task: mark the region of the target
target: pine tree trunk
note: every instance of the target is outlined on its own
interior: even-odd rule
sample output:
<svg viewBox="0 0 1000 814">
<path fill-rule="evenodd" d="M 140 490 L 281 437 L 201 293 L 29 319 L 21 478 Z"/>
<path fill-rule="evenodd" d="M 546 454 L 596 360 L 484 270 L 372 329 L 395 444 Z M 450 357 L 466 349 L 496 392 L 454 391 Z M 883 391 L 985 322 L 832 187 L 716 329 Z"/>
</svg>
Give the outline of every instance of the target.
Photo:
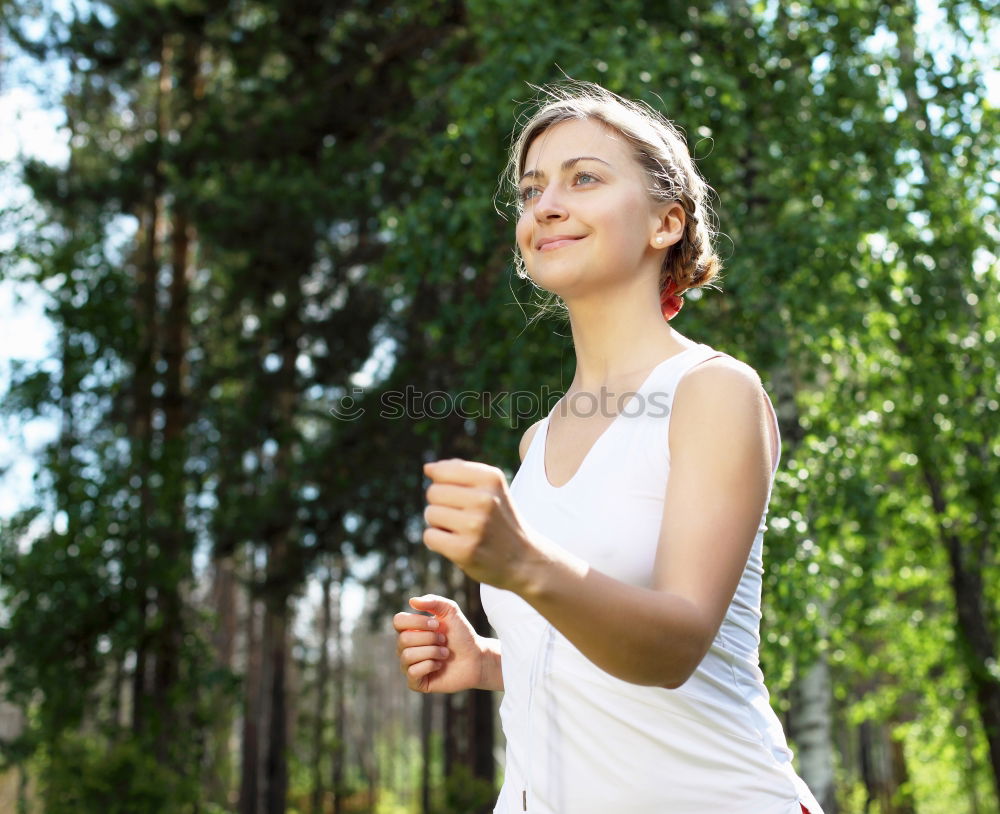
<svg viewBox="0 0 1000 814">
<path fill-rule="evenodd" d="M 469 743 L 468 758 L 473 777 L 494 784 L 496 772 L 493 750 L 495 738 L 493 700 L 491 691 L 471 690 L 468 697 L 469 735 Z M 489 621 L 481 602 L 479 583 L 466 576 L 464 582 L 465 601 L 467 617 L 480 635 L 490 636 Z"/>
<path fill-rule="evenodd" d="M 434 696 L 426 693 L 421 696 L 420 732 L 421 754 L 421 814 L 431 814 L 431 767 L 433 757 L 431 753 L 431 742 Z"/>
<path fill-rule="evenodd" d="M 262 668 L 261 637 L 258 631 L 257 608 L 254 592 L 256 582 L 253 545 L 248 551 L 248 579 L 246 628 L 246 664 L 244 682 L 244 697 L 241 748 L 241 772 L 238 814 L 258 814 L 259 789 L 260 785 L 259 768 L 259 727 L 261 718 Z"/>
<path fill-rule="evenodd" d="M 265 616 L 264 631 L 266 667 L 265 684 L 267 715 L 265 774 L 266 790 L 264 794 L 266 814 L 285 814 L 288 785 L 286 748 L 289 736 L 286 687 L 290 612 L 289 599 L 300 580 L 296 558 L 298 548 L 296 512 L 297 499 L 292 487 L 292 471 L 298 437 L 295 422 L 298 401 L 297 380 L 297 364 L 302 327 L 300 312 L 303 298 L 297 282 L 287 290 L 286 304 L 276 320 L 277 344 L 282 362 L 275 376 L 271 414 L 274 424 L 272 432 L 277 444 L 273 459 L 272 497 L 277 510 L 263 539 L 268 551 L 264 601 Z"/>
<path fill-rule="evenodd" d="M 264 654 L 267 661 L 267 690 L 268 694 L 267 743 L 265 765 L 265 814 L 285 814 L 288 785 L 286 748 L 288 740 L 288 723 L 286 709 L 286 676 L 288 652 L 288 627 L 289 611 L 286 600 L 273 600 L 265 603 L 264 638 Z"/>
<path fill-rule="evenodd" d="M 216 554 L 213 570 L 212 603 L 216 621 L 212 636 L 216 667 L 226 675 L 232 672 L 237 628 L 235 562 L 231 547 L 223 546 Z M 208 746 L 208 760 L 205 783 L 207 799 L 222 807 L 228 807 L 232 768 L 230 749 L 230 738 L 233 727 L 233 715 L 228 694 L 223 690 L 216 690 L 213 695 L 214 700 L 212 706 L 216 713 Z"/>
<path fill-rule="evenodd" d="M 181 759 L 180 755 L 171 755 L 171 746 L 179 733 L 177 717 L 180 705 L 173 692 L 180 676 L 180 660 L 185 627 L 181 589 L 191 570 L 185 502 L 186 489 L 187 427 L 186 390 L 190 328 L 189 300 L 192 271 L 192 231 L 186 213 L 176 208 L 172 216 L 170 302 L 164 326 L 164 389 L 162 403 L 164 419 L 162 464 L 163 486 L 161 490 L 165 522 L 162 531 L 157 599 L 160 628 L 157 637 L 154 695 L 157 718 L 161 722 L 157 739 L 159 760 L 170 762 Z M 187 81 L 182 70 L 181 81 Z"/>
<path fill-rule="evenodd" d="M 377 683 L 377 672 L 373 669 L 372 674 L 369 678 L 365 718 L 366 729 L 369 736 L 369 753 L 367 777 L 368 785 L 368 803 L 372 811 L 377 811 L 379 768 L 377 746 L 376 711 L 380 702 Z"/>
<path fill-rule="evenodd" d="M 129 481 L 137 484 L 138 508 L 134 515 L 139 545 L 135 563 L 131 563 L 136 585 L 135 592 L 138 609 L 135 636 L 135 661 L 131 691 L 132 730 L 139 737 L 147 731 L 147 708 L 149 655 L 148 620 L 150 609 L 150 580 L 148 554 L 153 532 L 149 521 L 156 515 L 149 479 L 152 469 L 153 443 L 153 390 L 158 341 L 157 282 L 159 270 L 161 237 L 163 230 L 163 179 L 159 161 L 159 142 L 157 138 L 152 149 L 147 169 L 146 194 L 139 216 L 138 244 L 135 267 L 136 282 L 133 305 L 137 338 L 137 345 L 134 358 L 128 427 L 132 451 Z M 161 75 L 167 70 L 161 61 Z M 162 76 L 157 88 L 163 88 Z"/>
<path fill-rule="evenodd" d="M 342 614 L 342 581 L 337 584 L 334 606 L 335 617 L 333 622 L 335 667 L 333 679 L 334 703 L 334 743 L 331 752 L 332 769 L 331 774 L 331 784 L 333 792 L 333 814 L 343 814 L 345 791 L 344 787 L 346 746 L 345 742 L 346 732 L 346 664 L 343 645 Z M 345 570 L 341 563 L 337 568 L 342 580 Z"/>
<path fill-rule="evenodd" d="M 326 723 L 330 666 L 329 649 L 332 619 L 332 603 L 331 598 L 333 578 L 332 568 L 327 568 L 322 584 L 321 612 L 319 638 L 319 662 L 317 666 L 316 691 L 316 704 L 313 723 L 313 737 L 311 809 L 314 814 L 322 814 L 324 793 L 323 772 L 322 762 L 325 750 L 324 737 Z"/>
</svg>

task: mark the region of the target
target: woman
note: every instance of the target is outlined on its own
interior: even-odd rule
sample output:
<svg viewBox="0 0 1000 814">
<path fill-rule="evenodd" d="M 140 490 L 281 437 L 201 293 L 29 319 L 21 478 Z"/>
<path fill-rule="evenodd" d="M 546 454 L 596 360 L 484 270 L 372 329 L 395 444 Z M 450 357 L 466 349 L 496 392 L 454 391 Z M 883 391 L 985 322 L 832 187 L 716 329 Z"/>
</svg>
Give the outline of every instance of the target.
<svg viewBox="0 0 1000 814">
<path fill-rule="evenodd" d="M 521 203 L 515 238 L 524 270 L 538 286 L 560 297 L 568 311 L 577 358 L 577 371 L 565 395 L 548 415 L 527 430 L 520 444 L 522 464 L 509 487 L 500 469 L 457 459 L 429 462 L 425 543 L 480 582 L 483 605 L 499 640 L 478 636 L 453 601 L 432 595 L 410 600 L 415 612 L 394 617 L 401 668 L 416 692 L 454 692 L 471 688 L 504 691 L 500 712 L 507 743 L 505 780 L 494 812 L 556 814 L 743 812 L 750 814 L 822 814 L 816 800 L 791 766 L 791 755 L 758 668 L 762 535 L 780 449 L 776 415 L 754 369 L 676 332 L 667 322 L 680 310 L 684 291 L 710 283 L 721 266 L 713 250 L 708 191 L 675 127 L 651 110 L 589 83 L 555 87 L 515 140 L 509 169 Z"/>
</svg>

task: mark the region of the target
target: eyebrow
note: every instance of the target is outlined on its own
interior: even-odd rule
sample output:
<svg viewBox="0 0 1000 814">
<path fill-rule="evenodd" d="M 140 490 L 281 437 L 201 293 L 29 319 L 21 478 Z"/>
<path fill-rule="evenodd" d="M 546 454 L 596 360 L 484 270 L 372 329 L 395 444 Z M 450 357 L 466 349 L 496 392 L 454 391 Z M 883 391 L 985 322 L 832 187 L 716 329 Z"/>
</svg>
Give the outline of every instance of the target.
<svg viewBox="0 0 1000 814">
<path fill-rule="evenodd" d="M 568 159 L 562 163 L 561 168 L 564 172 L 569 169 L 579 162 L 587 160 L 596 161 L 611 167 L 608 162 L 595 156 L 580 156 Z M 533 178 L 544 177 L 545 173 L 540 170 L 527 170 L 522 175 L 518 182 L 530 177 Z"/>
</svg>

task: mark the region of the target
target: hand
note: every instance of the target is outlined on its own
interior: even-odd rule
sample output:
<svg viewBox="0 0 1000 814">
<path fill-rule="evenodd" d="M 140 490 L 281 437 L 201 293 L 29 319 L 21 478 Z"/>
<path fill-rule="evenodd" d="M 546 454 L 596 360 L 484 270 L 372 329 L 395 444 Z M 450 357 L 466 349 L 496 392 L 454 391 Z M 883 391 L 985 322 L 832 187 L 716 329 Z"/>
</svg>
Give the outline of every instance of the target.
<svg viewBox="0 0 1000 814">
<path fill-rule="evenodd" d="M 430 527 L 424 530 L 423 541 L 429 549 L 445 556 L 476 581 L 509 590 L 517 590 L 521 572 L 533 553 L 537 553 L 514 506 L 504 474 L 499 468 L 455 458 L 424 464 L 424 472 L 433 482 L 426 492 L 428 504 L 423 516 Z"/>
<path fill-rule="evenodd" d="M 392 621 L 397 632 L 397 649 L 401 670 L 407 678 L 408 687 L 412 690 L 425 693 L 452 693 L 483 686 L 485 649 L 482 638 L 475 631 L 454 601 L 433 594 L 408 600 L 414 609 L 431 613 L 431 617 L 421 614 L 397 613 Z"/>
</svg>

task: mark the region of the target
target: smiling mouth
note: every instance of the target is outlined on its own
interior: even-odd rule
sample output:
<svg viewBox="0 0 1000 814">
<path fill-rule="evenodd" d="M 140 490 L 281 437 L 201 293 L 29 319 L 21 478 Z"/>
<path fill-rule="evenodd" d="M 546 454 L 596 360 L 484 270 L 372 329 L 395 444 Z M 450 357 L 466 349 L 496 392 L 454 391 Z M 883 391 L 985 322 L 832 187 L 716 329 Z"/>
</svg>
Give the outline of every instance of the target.
<svg viewBox="0 0 1000 814">
<path fill-rule="evenodd" d="M 576 238 L 571 238 L 567 237 L 549 241 L 540 245 L 537 250 L 541 252 L 545 252 L 552 251 L 577 242 L 585 238 L 582 237 Z"/>
</svg>

